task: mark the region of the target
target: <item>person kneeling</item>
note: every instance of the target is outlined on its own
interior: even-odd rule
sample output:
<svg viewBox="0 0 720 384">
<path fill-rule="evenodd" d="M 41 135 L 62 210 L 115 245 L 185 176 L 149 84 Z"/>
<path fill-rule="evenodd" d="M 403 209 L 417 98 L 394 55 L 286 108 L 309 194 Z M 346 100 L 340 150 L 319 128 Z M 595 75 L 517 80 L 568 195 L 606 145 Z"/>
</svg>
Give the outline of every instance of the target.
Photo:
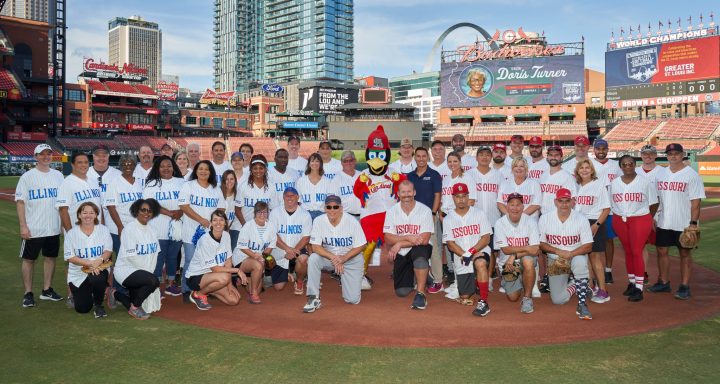
<svg viewBox="0 0 720 384">
<path fill-rule="evenodd" d="M 210 216 L 210 231 L 203 235 L 197 242 L 195 253 L 186 273 L 187 284 L 192 290 L 190 300 L 201 310 L 208 310 L 213 307 L 207 302 L 207 295 L 212 295 L 225 304 L 234 306 L 240 302 L 241 296 L 232 283 L 232 274 L 237 273 L 243 284 L 247 284 L 247 277 L 236 268 L 232 268 L 232 255 L 230 235 L 228 231 L 228 221 L 224 211 L 216 210 Z"/>
<path fill-rule="evenodd" d="M 489 278 L 490 250 L 489 245 L 492 229 L 485 215 L 481 210 L 470 205 L 469 193 L 467 185 L 463 183 L 458 183 L 452 186 L 452 197 L 456 208 L 449 212 L 443 221 L 443 241 L 453 255 L 453 264 L 457 279 L 459 297 L 456 301 L 464 305 L 473 305 L 471 296 L 478 292 L 480 296 L 472 315 L 484 317 L 490 313 L 490 308 L 487 302 L 489 289 Z"/>
</svg>

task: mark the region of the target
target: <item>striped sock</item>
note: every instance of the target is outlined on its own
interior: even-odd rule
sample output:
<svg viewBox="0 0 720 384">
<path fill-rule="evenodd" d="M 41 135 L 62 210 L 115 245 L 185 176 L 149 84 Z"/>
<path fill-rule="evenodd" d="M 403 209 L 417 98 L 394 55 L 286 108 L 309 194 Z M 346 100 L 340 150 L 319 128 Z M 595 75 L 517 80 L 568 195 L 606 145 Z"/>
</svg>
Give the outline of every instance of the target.
<svg viewBox="0 0 720 384">
<path fill-rule="evenodd" d="M 577 279 L 575 285 L 577 290 L 578 302 L 580 304 L 585 306 L 588 287 L 588 278 L 580 278 L 582 279 Z"/>
<path fill-rule="evenodd" d="M 566 288 L 570 296 L 574 295 L 576 291 L 576 284 L 570 285 Z"/>
<path fill-rule="evenodd" d="M 628 279 L 629 283 L 633 283 L 634 284 L 636 280 L 636 276 L 633 274 L 628 274 Z"/>
<path fill-rule="evenodd" d="M 639 275 L 635 277 L 635 287 L 641 290 L 643 290 L 644 286 L 644 276 L 640 275 Z"/>
</svg>

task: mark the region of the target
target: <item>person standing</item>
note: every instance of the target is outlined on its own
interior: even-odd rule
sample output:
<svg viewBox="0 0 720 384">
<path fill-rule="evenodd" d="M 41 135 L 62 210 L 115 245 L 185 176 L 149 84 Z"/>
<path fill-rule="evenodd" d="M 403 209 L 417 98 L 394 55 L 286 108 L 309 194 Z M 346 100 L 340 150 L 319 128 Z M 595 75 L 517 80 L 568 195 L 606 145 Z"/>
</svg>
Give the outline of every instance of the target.
<svg viewBox="0 0 720 384">
<path fill-rule="evenodd" d="M 288 167 L 297 171 L 298 178 L 303 175 L 307 165 L 307 159 L 299 155 L 300 146 L 300 141 L 299 137 L 295 136 L 290 136 L 287 141 L 287 149 L 289 157 Z"/>
<path fill-rule="evenodd" d="M 395 294 L 400 297 L 407 297 L 413 290 L 417 291 L 410 308 L 422 310 L 427 307 L 427 300 L 425 293 L 429 267 L 429 260 L 432 253 L 432 246 L 429 241 L 434 232 L 433 218 L 430 208 L 415 200 L 416 190 L 411 180 L 403 180 L 398 187 L 399 202 L 389 209 L 386 215 L 383 232 L 387 243 L 390 248 L 388 252 L 388 262 L 393 263 L 393 278 Z"/>
<path fill-rule="evenodd" d="M 227 157 L 226 145 L 221 141 L 216 141 L 211 145 L 212 161 L 213 166 L 215 169 L 216 176 L 218 179 L 218 184 L 220 184 L 222 175 L 228 170 L 232 170 L 232 166 L 227 160 L 226 155 Z"/>
<path fill-rule="evenodd" d="M 540 235 L 540 249 L 548 255 L 548 271 L 554 270 L 554 264 L 563 265 L 573 273 L 574 284 L 569 282 L 569 273 L 550 274 L 549 281 L 551 301 L 558 305 L 566 304 L 573 294 L 577 294 L 578 302 L 576 309 L 576 315 L 582 320 L 591 320 L 592 316 L 587 306 L 586 300 L 591 293 L 588 286 L 589 275 L 587 255 L 592 249 L 593 237 L 588 220 L 580 214 L 572 210 L 573 203 L 572 194 L 570 190 L 564 188 L 557 191 L 555 200 L 556 210 L 547 214 L 543 214 L 538 224 Z"/>
<path fill-rule="evenodd" d="M 506 205 L 507 197 L 512 193 L 520 193 L 523 197 L 525 208 L 524 213 L 532 217 L 537 220 L 539 213 L 541 202 L 541 196 L 540 187 L 538 182 L 527 178 L 528 170 L 527 163 L 523 158 L 512 160 L 512 178 L 507 180 L 501 185 L 497 202 L 498 208 L 503 215 L 507 213 Z"/>
<path fill-rule="evenodd" d="M 337 195 L 341 197 L 343 204 L 344 211 L 359 220 L 361 209 L 361 205 L 360 201 L 354 193 L 353 188 L 357 179 L 360 175 L 360 172 L 356 170 L 357 162 L 353 151 L 347 150 L 341 154 L 341 161 L 343 169 L 336 177 L 333 183 L 337 186 Z"/>
<path fill-rule="evenodd" d="M 548 163 L 544 162 L 543 151 L 544 144 L 542 138 L 539 136 L 534 136 L 530 138 L 528 146 L 530 157 L 530 163 L 532 169 L 532 164 L 546 165 Z M 540 175 L 536 175 L 531 178 L 539 178 Z"/>
<path fill-rule="evenodd" d="M 173 149 L 168 143 L 164 143 L 161 147 L 160 149 L 160 153 L 162 156 L 166 156 L 170 158 L 173 158 L 174 154 L 174 150 Z"/>
<path fill-rule="evenodd" d="M 640 153 L 642 164 L 638 166 L 636 172 L 641 175 L 651 178 L 653 181 L 653 185 L 657 186 L 659 181 L 667 179 L 667 171 L 666 167 L 658 166 L 656 162 L 657 156 L 657 148 L 648 144 L 641 148 Z M 646 243 L 656 247 L 656 252 L 657 254 L 656 237 L 656 227 L 654 226 Z M 654 219 L 656 223 L 662 210 L 663 203 L 659 197 L 659 204 Z M 662 284 L 649 287 L 649 292 L 656 292 L 658 289 L 665 290 L 664 286 Z M 643 259 L 647 266 L 649 259 L 649 254 L 646 247 L 643 250 Z M 651 283 L 646 275 L 644 283 L 647 285 Z M 660 270 L 660 266 L 658 266 L 658 270 Z"/>
<path fill-rule="evenodd" d="M 480 295 L 472 314 L 477 316 L 484 317 L 490 313 L 490 307 L 488 303 L 489 283 L 490 249 L 489 245 L 492 229 L 484 213 L 480 210 L 470 205 L 468 185 L 462 183 L 453 184 L 452 191 L 454 207 L 443 221 L 443 241 L 451 252 L 459 297 L 457 301 L 464 305 L 473 305 L 472 297 L 476 292 Z"/>
<path fill-rule="evenodd" d="M 576 191 L 576 182 L 574 176 L 561 168 L 563 154 L 561 146 L 550 146 L 547 150 L 547 155 L 546 159 L 549 167 L 539 180 L 541 196 L 541 214 L 547 214 L 555 210 L 555 206 L 554 202 L 557 191 L 563 188 L 569 189 L 573 195 Z"/>
<path fill-rule="evenodd" d="M 239 152 L 243 155 L 242 156 L 244 163 L 244 173 L 249 174 L 249 171 L 253 155 L 254 155 L 254 147 L 249 143 L 242 143 L 239 148 Z"/>
<path fill-rule="evenodd" d="M 510 162 L 506 161 L 507 156 L 506 152 L 506 148 L 505 144 L 501 143 L 496 143 L 492 148 L 492 157 L 493 161 L 492 166 L 496 171 L 500 172 L 504 179 L 505 180 L 509 180 L 513 178 L 511 166 L 512 159 Z"/>
<path fill-rule="evenodd" d="M 174 158 L 175 162 L 180 170 L 181 176 L 185 181 L 189 180 L 190 175 L 192 172 L 192 167 L 188 164 L 190 164 L 189 159 L 187 154 L 183 149 L 177 152 Z"/>
<path fill-rule="evenodd" d="M 388 173 L 392 174 L 393 172 L 398 173 L 404 173 L 406 174 L 414 170 L 417 166 L 417 165 L 413 157 L 413 148 L 412 141 L 407 137 L 405 137 L 401 140 L 399 153 L 400 157 L 399 159 L 391 163 L 388 167 Z"/>
<path fill-rule="evenodd" d="M 231 158 L 230 162 L 235 175 L 239 185 L 247 182 L 248 174 L 244 170 L 244 165 L 243 156 L 241 152 L 235 152 L 231 154 Z"/>
<path fill-rule="evenodd" d="M 100 209 L 93 202 L 83 202 L 76 213 L 77 225 L 67 232 L 64 238 L 64 259 L 69 263 L 67 278 L 67 283 L 73 298 L 73 307 L 77 313 L 86 313 L 93 309 L 95 318 L 103 318 L 108 315 L 102 305 L 108 285 L 109 269 L 100 270 L 100 265 L 112 259 L 112 241 L 109 230 L 103 225 L 99 223 L 99 217 Z M 83 271 L 85 267 L 87 272 Z"/>
<path fill-rule="evenodd" d="M 191 142 L 186 146 L 188 161 L 189 161 L 188 168 L 190 169 L 194 169 L 197 163 L 201 160 L 200 158 L 201 154 L 200 153 L 201 149 L 199 144 L 195 142 Z"/>
<path fill-rule="evenodd" d="M 276 265 L 270 273 L 277 276 L 275 280 L 279 282 L 275 287 L 279 290 L 283 289 L 293 266 L 296 276 L 294 283 L 294 295 L 304 295 L 304 282 L 307 271 L 308 253 L 306 247 L 309 243 L 312 226 L 312 219 L 307 211 L 298 205 L 299 193 L 294 187 L 288 187 L 283 194 L 283 206 L 271 211 L 269 221 L 274 224 L 277 230 L 277 239 L 276 246 L 271 252 L 276 261 Z"/>
<path fill-rule="evenodd" d="M 318 217 L 315 221 L 312 228 L 310 242 L 312 250 L 308 263 L 307 302 L 303 308 L 303 312 L 312 313 L 321 307 L 320 295 L 321 270 L 332 270 L 341 276 L 342 295 L 345 302 L 351 304 L 359 304 L 361 299 L 361 289 L 364 270 L 364 258 L 361 254 L 366 244 L 364 233 L 358 221 L 343 212 L 342 202 L 339 196 L 333 195 L 328 195 L 325 200 L 325 214 Z"/>
<path fill-rule="evenodd" d="M 329 141 L 321 141 L 319 145 L 318 153 L 321 157 L 323 164 L 324 176 L 332 181 L 336 175 L 342 171 L 342 166 L 339 160 L 332 158 L 332 151 L 331 146 Z"/>
<path fill-rule="evenodd" d="M 415 200 L 423 204 L 431 210 L 433 222 L 433 234 L 430 239 L 429 243 L 432 248 L 430 262 L 432 282 L 428 286 L 428 293 L 434 294 L 440 292 L 444 289 L 442 281 L 443 274 L 442 253 L 442 231 L 438 214 L 440 210 L 440 206 L 442 193 L 442 178 L 439 173 L 428 166 L 429 156 L 428 150 L 422 146 L 415 149 L 415 160 L 417 165 L 416 169 L 407 175 L 408 180 L 413 183 L 416 192 L 415 196 Z"/>
<path fill-rule="evenodd" d="M 324 164 L 320 154 L 314 153 L 309 158 L 307 167 L 305 171 L 305 175 L 296 181 L 296 187 L 300 195 L 301 203 L 305 209 L 309 212 L 313 220 L 323 214 L 323 207 L 326 196 L 332 193 L 333 189 L 334 180 L 324 177 Z"/>
<path fill-rule="evenodd" d="M 141 187 L 144 187 L 146 178 L 152 168 L 154 157 L 153 149 L 148 146 L 141 146 L 138 153 L 138 157 L 140 161 L 137 165 L 133 173 L 133 177 L 139 179 Z"/>
<path fill-rule="evenodd" d="M 101 192 L 100 187 L 96 181 L 88 179 L 87 174 L 89 167 L 89 157 L 84 153 L 77 152 L 71 156 L 72 169 L 72 173 L 66 177 L 58 189 L 56 204 L 60 215 L 61 225 L 65 232 L 69 231 L 73 226 L 75 221 L 71 220 L 70 212 L 76 212 L 82 202 L 88 201 L 94 203 L 97 207 L 102 207 Z"/>
<path fill-rule="evenodd" d="M 521 134 L 516 134 L 511 136 L 510 142 L 510 146 L 511 152 L 508 156 L 512 160 L 519 158 L 524 158 L 528 164 L 532 164 L 532 158 L 523 154 L 524 148 L 524 138 Z"/>
<path fill-rule="evenodd" d="M 593 150 L 595 158 L 593 164 L 600 179 L 607 188 L 615 178 L 622 174 L 617 160 L 607 158 L 608 150 L 608 144 L 606 140 L 602 139 L 596 139 L 593 144 Z M 606 260 L 606 264 L 609 268 L 611 281 L 612 281 L 611 269 L 614 257 L 614 240 L 617 236 L 612 225 L 613 221 L 612 211 L 606 225 L 607 237 L 605 250 Z M 648 282 L 646 272 L 644 278 L 646 285 Z"/>
<path fill-rule="evenodd" d="M 432 162 L 428 162 L 428 167 L 438 172 L 443 180 L 448 176 L 450 172 L 447 167 L 446 160 L 446 156 L 447 156 L 444 143 L 439 140 L 434 140 L 431 144 L 430 149 L 432 156 Z"/>
<path fill-rule="evenodd" d="M 282 205 L 284 191 L 289 187 L 295 187 L 295 184 L 299 177 L 295 171 L 291 168 L 288 168 L 289 160 L 289 152 L 285 149 L 281 148 L 276 150 L 274 157 L 275 159 L 275 166 L 269 169 L 269 180 L 271 191 L 277 197 L 272 201 L 275 205 L 270 208 L 273 209 Z"/>
<path fill-rule="evenodd" d="M 105 196 L 108 184 L 115 178 L 120 176 L 121 172 L 117 168 L 109 166 L 109 161 L 110 155 L 108 147 L 103 144 L 95 146 L 92 152 L 92 166 L 88 169 L 87 176 L 92 183 L 96 179 L 101 191 L 101 201 L 105 201 Z M 99 221 L 106 223 L 111 220 L 107 207 L 101 206 L 102 212 Z"/>
<path fill-rule="evenodd" d="M 134 202 L 143 198 L 143 187 L 140 180 L 133 176 L 136 165 L 135 157 L 131 155 L 124 155 L 120 157 L 119 163 L 121 170 L 121 176 L 113 179 L 108 185 L 103 206 L 107 207 L 109 215 L 106 225 L 109 229 L 113 239 L 113 251 L 117 254 L 120 248 L 120 236 L 125 225 L 134 220 L 130 212 L 130 207 Z"/>
<path fill-rule="evenodd" d="M 636 163 L 633 157 L 629 155 L 625 155 L 620 158 L 620 165 L 623 175 L 615 179 L 610 185 L 611 206 L 613 226 L 625 252 L 626 264 L 629 284 L 623 295 L 628 296 L 628 300 L 632 302 L 638 302 L 643 300 L 643 287 L 645 268 L 642 252 L 654 223 L 652 218 L 658 208 L 657 187 L 652 184 L 652 180 L 636 173 Z"/>
<path fill-rule="evenodd" d="M 43 267 L 43 288 L 40 296 L 41 300 L 59 301 L 64 299 L 52 289 L 51 285 L 59 252 L 59 245 L 61 228 L 60 221 L 56 206 L 58 191 L 63 182 L 63 175 L 58 171 L 50 168 L 52 157 L 52 148 L 46 144 L 40 144 L 34 148 L 34 156 L 37 162 L 35 167 L 21 176 L 16 187 L 15 196 L 17 215 L 20 226 L 20 234 L 22 241 L 20 250 L 22 278 L 25 291 L 22 303 L 23 307 L 33 307 L 35 303 L 32 289 L 35 262 L 41 252 L 44 258 Z"/>
<path fill-rule="evenodd" d="M 461 154 L 461 161 L 463 172 L 469 170 L 477 166 L 475 158 L 473 155 L 465 153 L 465 149 L 466 143 L 465 137 L 461 134 L 456 134 L 452 136 L 451 145 L 454 152 Z"/>
<path fill-rule="evenodd" d="M 680 255 L 680 268 L 681 282 L 674 296 L 678 299 L 685 300 L 689 299 L 691 295 L 689 284 L 692 264 L 691 249 L 683 248 L 680 244 L 679 239 L 680 235 L 685 228 L 698 229 L 700 217 L 700 204 L 705 195 L 703 181 L 696 171 L 684 163 L 683 159 L 685 154 L 682 145 L 678 143 L 670 143 L 665 150 L 669 165 L 662 180 L 658 180 L 657 185 L 659 198 L 664 208 L 658 213 L 657 228 L 658 263 L 660 274 L 657 283 L 651 287 L 653 292 L 670 292 L 668 247 L 677 247 Z"/>
<path fill-rule="evenodd" d="M 237 199 L 235 202 L 236 218 L 243 225 L 253 219 L 254 215 L 254 208 L 257 202 L 263 201 L 271 207 L 278 206 L 274 201 L 278 198 L 270 188 L 266 157 L 261 154 L 257 155 L 253 155 L 250 161 L 250 168 L 247 182 L 239 184 Z"/>
</svg>

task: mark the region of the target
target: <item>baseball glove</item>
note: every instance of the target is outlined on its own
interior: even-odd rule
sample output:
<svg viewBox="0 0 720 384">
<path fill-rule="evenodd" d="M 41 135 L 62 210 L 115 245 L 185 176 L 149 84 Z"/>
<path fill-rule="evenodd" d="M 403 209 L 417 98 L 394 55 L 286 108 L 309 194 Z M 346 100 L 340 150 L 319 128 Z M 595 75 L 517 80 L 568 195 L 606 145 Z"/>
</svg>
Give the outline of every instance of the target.
<svg viewBox="0 0 720 384">
<path fill-rule="evenodd" d="M 569 262 L 559 256 L 558 258 L 549 263 L 547 267 L 547 271 L 548 275 L 553 276 L 557 275 L 570 274 L 571 272 L 571 267 Z"/>
<path fill-rule="evenodd" d="M 100 271 L 105 270 L 113 265 L 113 261 L 112 260 L 108 260 L 104 262 L 98 267 L 99 272 Z M 83 266 L 81 270 L 85 273 L 87 274 L 91 273 L 92 269 L 90 267 L 84 266 Z"/>
<path fill-rule="evenodd" d="M 514 267 L 512 271 L 505 269 L 503 269 L 502 273 L 502 277 L 504 281 L 511 282 L 517 280 L 520 275 L 522 271 L 522 266 L 520 262 L 520 260 L 515 260 L 513 264 L 513 268 Z"/>
<path fill-rule="evenodd" d="M 267 270 L 271 270 L 276 266 L 276 262 L 275 258 L 271 255 L 270 254 L 266 254 L 262 256 L 265 260 L 265 269 Z"/>
<path fill-rule="evenodd" d="M 679 237 L 679 242 L 682 248 L 692 249 L 697 247 L 699 243 L 700 239 L 700 230 L 696 227 L 686 227 Z"/>
</svg>

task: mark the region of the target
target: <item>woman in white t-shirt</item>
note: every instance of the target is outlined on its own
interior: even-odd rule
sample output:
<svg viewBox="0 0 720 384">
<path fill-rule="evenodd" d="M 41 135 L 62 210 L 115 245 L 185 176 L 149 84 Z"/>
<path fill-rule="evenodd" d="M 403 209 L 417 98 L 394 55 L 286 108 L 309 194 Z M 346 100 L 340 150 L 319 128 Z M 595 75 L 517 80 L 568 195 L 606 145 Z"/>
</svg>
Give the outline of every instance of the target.
<svg viewBox="0 0 720 384">
<path fill-rule="evenodd" d="M 159 242 L 153 230 L 148 224 L 153 218 L 157 217 L 160 211 L 160 206 L 155 199 L 140 199 L 131 205 L 130 211 L 135 220 L 127 224 L 121 235 L 121 245 L 114 271 L 114 279 L 129 291 L 128 295 L 115 290 L 115 299 L 120 302 L 128 308 L 128 313 L 133 317 L 140 320 L 148 319 L 150 315 L 146 313 L 142 306 L 143 302 L 159 287 L 159 281 L 153 273 L 157 262 L 157 256 L 160 250 Z"/>
<path fill-rule="evenodd" d="M 250 282 L 248 286 L 250 295 L 248 300 L 252 304 L 260 304 L 261 300 L 259 294 L 262 288 L 264 272 L 266 268 L 266 264 L 265 255 L 271 255 L 272 250 L 276 247 L 277 235 L 277 231 L 274 225 L 268 221 L 269 213 L 269 208 L 267 203 L 263 202 L 257 202 L 254 207 L 254 219 L 245 223 L 239 235 L 238 244 L 233 253 L 233 262 L 234 266 L 239 268 L 242 273 L 250 273 Z"/>
<path fill-rule="evenodd" d="M 178 205 L 179 195 L 184 182 L 179 168 L 171 158 L 166 155 L 156 158 L 146 180 L 143 196 L 147 198 L 154 198 L 160 205 L 160 214 L 150 222 L 150 226 L 154 231 L 159 241 L 161 250 L 158 256 L 154 274 L 162 283 L 163 279 L 163 266 L 166 272 L 165 294 L 172 296 L 180 296 L 182 292 L 180 287 L 175 284 L 175 278 L 178 268 L 178 256 L 182 247 L 182 239 L 181 235 L 182 225 L 181 219 L 183 214 Z"/>
<path fill-rule="evenodd" d="M 103 225 L 98 223 L 99 207 L 91 202 L 85 202 L 80 204 L 76 213 L 77 221 L 75 226 L 64 235 L 64 259 L 69 262 L 67 281 L 69 288 L 72 293 L 74 308 L 78 313 L 86 313 L 93 309 L 95 318 L 102 318 L 107 316 L 102 304 L 108 284 L 109 269 L 99 270 L 100 265 L 112 258 L 112 241 L 109 230 Z M 84 273 L 83 268 L 90 269 Z"/>
<path fill-rule="evenodd" d="M 230 245 L 230 237 L 227 231 L 228 225 L 228 220 L 224 212 L 216 209 L 210 216 L 210 230 L 198 240 L 194 257 L 188 269 L 185 273 L 188 283 L 192 291 L 189 299 L 201 310 L 207 310 L 212 307 L 207 300 L 207 295 L 212 295 L 227 305 L 237 305 L 242 297 L 232 283 L 232 273 L 239 273 L 242 284 L 247 284 L 247 277 L 237 268 L 232 268 L 232 249 Z"/>
<path fill-rule="evenodd" d="M 182 233 L 184 256 L 183 270 L 186 271 L 193 256 L 197 239 L 202 236 L 210 225 L 209 219 L 212 212 L 218 209 L 226 209 L 222 193 L 217 186 L 217 180 L 214 168 L 209 160 L 201 160 L 195 166 L 188 182 L 183 185 L 179 197 L 178 204 L 184 215 Z M 182 289 L 185 301 L 189 302 L 190 289 L 187 285 L 184 273 L 182 279 Z"/>
<path fill-rule="evenodd" d="M 134 220 L 129 211 L 130 206 L 136 201 L 143 198 L 143 189 L 142 180 L 133 176 L 137 163 L 134 156 L 130 155 L 122 155 L 119 160 L 121 175 L 109 180 L 103 203 L 107 209 L 110 217 L 106 217 L 105 223 L 110 231 L 113 239 L 113 250 L 117 255 L 120 245 L 120 236 L 125 225 Z"/>
<path fill-rule="evenodd" d="M 333 190 L 332 181 L 324 176 L 324 170 L 321 155 L 314 153 L 310 156 L 303 176 L 296 181 L 296 188 L 300 195 L 300 202 L 302 207 L 309 212 L 313 220 L 320 215 L 324 213 L 324 202 L 327 195 Z"/>
<path fill-rule="evenodd" d="M 575 211 L 583 215 L 589 220 L 593 238 L 593 246 L 590 255 L 590 265 L 595 277 L 595 284 L 592 301 L 596 303 L 604 303 L 610 300 L 605 283 L 605 248 L 607 236 L 606 221 L 610 212 L 610 205 L 607 190 L 602 181 L 598 179 L 596 171 L 590 159 L 584 159 L 577 162 L 574 172 L 575 177 L 578 184 L 577 188 L 578 192 L 575 198 Z"/>
<path fill-rule="evenodd" d="M 256 203 L 261 201 L 266 203 L 270 206 L 276 206 L 273 201 L 277 198 L 275 194 L 271 189 L 269 183 L 269 178 L 266 158 L 261 154 L 252 156 L 250 163 L 250 171 L 247 181 L 239 184 L 237 198 L 235 203 L 236 211 L 236 219 L 241 221 L 243 225 L 253 219 L 253 210 Z"/>
<path fill-rule="evenodd" d="M 189 159 L 186 152 L 182 150 L 175 155 L 175 161 L 180 171 L 182 179 L 188 180 L 189 176 L 192 172 L 190 165 Z"/>
<path fill-rule="evenodd" d="M 235 171 L 231 170 L 226 170 L 221 177 L 220 189 L 224 199 L 226 218 L 228 222 L 228 228 L 231 228 L 232 224 L 237 221 L 235 213 L 235 202 L 237 199 L 237 191 L 238 193 L 237 184 L 238 186 Z M 229 233 L 233 249 L 237 242 L 237 237 L 239 234 L 239 229 Z"/>
<path fill-rule="evenodd" d="M 441 196 L 441 219 L 455 209 L 455 205 L 452 196 L 452 188 L 454 184 L 463 183 L 469 186 L 474 184 L 472 178 L 463 171 L 461 160 L 463 155 L 454 151 L 447 155 L 446 163 L 450 172 L 447 177 L 443 178 Z M 469 205 L 472 206 L 475 204 L 476 196 L 475 188 L 469 188 Z"/>
<path fill-rule="evenodd" d="M 243 158 L 243 154 L 240 152 L 234 152 L 231 156 L 231 165 L 235 173 L 238 186 L 242 182 L 247 182 L 247 178 L 248 176 L 245 170 Z"/>
</svg>

